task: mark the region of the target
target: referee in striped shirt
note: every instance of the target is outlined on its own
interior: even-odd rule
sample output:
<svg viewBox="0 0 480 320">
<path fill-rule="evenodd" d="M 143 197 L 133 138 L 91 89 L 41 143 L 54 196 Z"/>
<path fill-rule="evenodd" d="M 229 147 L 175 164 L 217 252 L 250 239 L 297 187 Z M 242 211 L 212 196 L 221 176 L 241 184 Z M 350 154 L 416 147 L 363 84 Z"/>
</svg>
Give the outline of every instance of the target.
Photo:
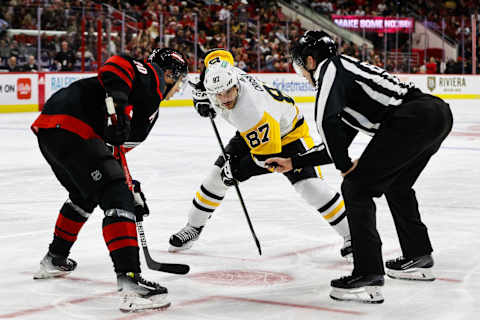
<svg viewBox="0 0 480 320">
<path fill-rule="evenodd" d="M 291 48 L 294 69 L 316 87 L 315 118 L 318 131 L 323 140 L 322 144 L 305 153 L 289 158 L 272 158 L 267 161 L 278 172 L 285 172 L 297 168 L 333 162 L 343 177 L 342 188 L 352 239 L 354 265 L 353 274 L 331 281 L 332 290 L 330 295 L 333 299 L 374 303 L 383 303 L 383 298 L 380 288 L 384 283 L 385 271 L 382 258 L 381 240 L 376 229 L 376 210 L 373 198 L 385 195 L 394 220 L 403 256 L 386 262 L 387 275 L 393 278 L 415 280 L 435 280 L 431 270 L 433 266 L 432 249 L 427 230 L 420 217 L 416 196 L 412 187 L 432 156 L 437 152 L 441 144 L 451 130 L 453 121 L 449 105 L 439 98 L 423 93 L 411 83 L 405 83 L 378 67 L 345 55 L 338 55 L 335 43 L 329 35 L 322 31 L 307 31 Z M 359 159 L 351 160 L 347 149 L 359 131 L 372 137 Z"/>
</svg>

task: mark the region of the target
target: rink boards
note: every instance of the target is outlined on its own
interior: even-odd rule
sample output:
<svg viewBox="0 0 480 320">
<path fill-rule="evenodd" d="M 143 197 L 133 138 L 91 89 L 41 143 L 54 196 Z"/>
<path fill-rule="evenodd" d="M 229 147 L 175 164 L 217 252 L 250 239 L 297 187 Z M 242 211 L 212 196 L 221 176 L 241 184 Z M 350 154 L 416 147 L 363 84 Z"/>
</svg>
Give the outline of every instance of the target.
<svg viewBox="0 0 480 320">
<path fill-rule="evenodd" d="M 74 73 L 42 72 L 40 73 L 10 73 L 0 74 L 0 113 L 17 112 L 31 112 L 40 110 L 47 99 L 56 91 L 82 78 L 96 76 L 96 73 Z M 480 99 L 480 76 L 472 75 L 441 75 L 397 74 L 401 81 L 411 81 L 423 91 L 447 99 Z M 314 102 L 314 89 L 302 78 L 294 73 L 255 73 L 254 75 L 271 87 L 281 90 L 285 94 L 291 96 L 299 103 Z M 190 86 L 184 86 L 171 100 L 162 102 L 160 106 L 166 107 L 192 106 Z M 195 77 L 195 73 L 188 76 Z"/>
</svg>

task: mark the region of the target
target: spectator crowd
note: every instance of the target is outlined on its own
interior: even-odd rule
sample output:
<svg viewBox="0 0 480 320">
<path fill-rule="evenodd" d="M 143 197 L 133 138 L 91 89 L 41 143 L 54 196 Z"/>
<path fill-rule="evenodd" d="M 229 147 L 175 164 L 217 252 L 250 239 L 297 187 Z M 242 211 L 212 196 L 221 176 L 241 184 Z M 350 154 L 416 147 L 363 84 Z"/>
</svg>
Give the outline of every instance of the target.
<svg viewBox="0 0 480 320">
<path fill-rule="evenodd" d="M 292 72 L 289 62 L 288 51 L 290 40 L 296 38 L 304 31 L 299 20 L 291 20 L 285 16 L 275 0 L 254 1 L 240 0 L 229 1 L 209 0 L 200 1 L 188 0 L 107 0 L 100 2 L 89 0 L 3 0 L 0 9 L 0 70 L 17 72 L 24 71 L 92 71 L 111 54 L 123 53 L 138 58 L 146 58 L 153 48 L 160 46 L 170 46 L 185 53 L 190 63 L 190 70 L 201 70 L 202 58 L 209 49 L 221 47 L 230 49 L 234 55 L 237 66 L 245 71 L 278 72 Z M 445 1 L 441 6 L 430 0 L 388 2 L 383 0 L 315 0 L 311 1 L 297 0 L 297 4 L 309 7 L 320 14 L 363 15 L 382 15 L 425 16 L 432 23 L 431 27 L 437 30 L 442 17 L 447 21 L 446 33 L 458 40 L 460 35 L 465 36 L 465 44 L 471 42 L 470 18 L 463 25 L 458 22 L 473 11 L 474 0 Z M 470 72 L 471 49 L 465 45 L 465 60 L 442 62 L 439 56 L 428 56 L 424 64 L 389 56 L 385 60 L 383 48 L 383 39 L 376 35 L 371 39 L 376 50 L 368 49 L 338 39 L 340 52 L 353 56 L 392 71 L 402 72 L 449 73 Z M 37 53 L 38 39 L 35 31 L 38 27 L 37 10 L 41 6 L 41 55 Z M 127 14 L 125 39 L 122 46 L 121 27 L 121 11 Z M 99 19 L 102 23 L 103 36 L 100 51 L 98 47 L 97 35 Z M 408 37 L 400 38 L 400 50 L 406 52 Z M 199 45 L 195 47 L 195 29 Z M 107 26 L 111 26 L 110 32 L 107 38 Z M 82 38 L 82 29 L 86 35 Z"/>
</svg>

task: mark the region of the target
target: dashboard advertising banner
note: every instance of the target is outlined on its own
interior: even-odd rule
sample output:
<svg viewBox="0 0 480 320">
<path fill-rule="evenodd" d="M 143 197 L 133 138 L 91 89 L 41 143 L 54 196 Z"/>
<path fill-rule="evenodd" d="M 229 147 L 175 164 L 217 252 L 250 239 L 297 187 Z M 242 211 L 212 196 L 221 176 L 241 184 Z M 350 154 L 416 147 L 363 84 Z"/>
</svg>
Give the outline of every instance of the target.
<svg viewBox="0 0 480 320">
<path fill-rule="evenodd" d="M 25 74 L 14 73 L 10 74 L 0 74 L 0 113 L 9 112 L 21 112 L 38 110 L 38 76 L 35 74 Z"/>
<path fill-rule="evenodd" d="M 13 112 L 31 112 L 40 110 L 47 99 L 58 90 L 69 85 L 73 82 L 83 78 L 96 76 L 96 73 L 8 73 L 0 75 L 0 113 Z M 411 81 L 424 92 L 446 99 L 480 99 L 480 76 L 467 75 L 417 74 L 398 74 L 397 77 L 402 81 Z M 315 90 L 305 79 L 294 73 L 252 73 L 251 75 L 257 78 L 266 85 L 272 88 L 280 90 L 283 94 L 294 98 L 297 103 L 313 103 L 315 99 Z M 193 106 L 190 86 L 186 85 L 169 100 L 161 103 L 160 107 Z M 193 79 L 198 78 L 198 74 L 191 73 L 188 78 Z"/>
<path fill-rule="evenodd" d="M 83 78 L 92 77 L 97 75 L 97 73 L 45 73 L 45 99 L 47 99 L 54 93 L 58 90 L 65 87 L 69 86 L 73 82 Z"/>
</svg>

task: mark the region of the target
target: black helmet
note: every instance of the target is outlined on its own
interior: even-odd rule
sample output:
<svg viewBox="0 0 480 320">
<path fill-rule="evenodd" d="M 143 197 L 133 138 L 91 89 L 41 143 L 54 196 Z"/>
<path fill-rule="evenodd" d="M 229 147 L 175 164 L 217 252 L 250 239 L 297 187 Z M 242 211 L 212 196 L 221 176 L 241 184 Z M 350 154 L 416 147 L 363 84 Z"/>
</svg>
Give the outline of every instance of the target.
<svg viewBox="0 0 480 320">
<path fill-rule="evenodd" d="M 152 52 L 148 58 L 148 62 L 157 64 L 162 70 L 171 70 L 172 72 L 171 76 L 176 82 L 181 76 L 185 77 L 188 72 L 188 65 L 187 61 L 181 52 L 174 49 L 168 48 L 161 48 L 163 49 L 155 48 Z"/>
<path fill-rule="evenodd" d="M 337 55 L 337 47 L 334 40 L 324 31 L 314 31 L 310 30 L 305 32 L 304 35 L 293 44 L 291 50 L 290 50 L 293 63 L 299 66 L 305 66 L 307 57 L 312 56 L 318 64 L 325 59 L 333 56 Z"/>
</svg>

